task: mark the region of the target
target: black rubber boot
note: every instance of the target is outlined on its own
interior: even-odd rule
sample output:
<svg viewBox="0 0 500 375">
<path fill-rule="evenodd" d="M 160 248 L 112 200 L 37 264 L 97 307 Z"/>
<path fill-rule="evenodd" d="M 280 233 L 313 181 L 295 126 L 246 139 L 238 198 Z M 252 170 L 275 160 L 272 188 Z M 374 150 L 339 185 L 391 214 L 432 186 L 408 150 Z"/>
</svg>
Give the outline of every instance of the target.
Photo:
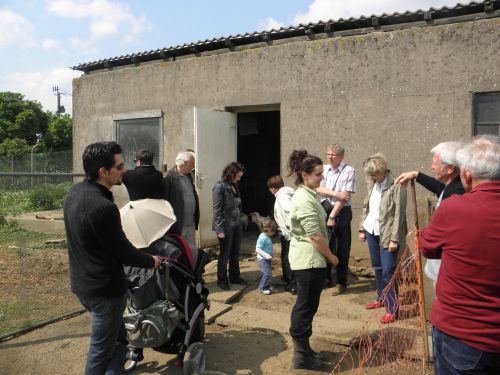
<svg viewBox="0 0 500 375">
<path fill-rule="evenodd" d="M 294 350 L 292 365 L 292 369 L 306 369 L 320 371 L 330 371 L 330 366 L 326 363 L 319 359 L 315 358 L 311 352 L 312 350 L 309 344 L 309 338 L 293 338 Z"/>
<path fill-rule="evenodd" d="M 310 347 L 309 348 L 309 352 L 312 357 L 319 360 L 323 360 L 324 359 L 322 354 L 319 353 L 315 351 Z"/>
</svg>

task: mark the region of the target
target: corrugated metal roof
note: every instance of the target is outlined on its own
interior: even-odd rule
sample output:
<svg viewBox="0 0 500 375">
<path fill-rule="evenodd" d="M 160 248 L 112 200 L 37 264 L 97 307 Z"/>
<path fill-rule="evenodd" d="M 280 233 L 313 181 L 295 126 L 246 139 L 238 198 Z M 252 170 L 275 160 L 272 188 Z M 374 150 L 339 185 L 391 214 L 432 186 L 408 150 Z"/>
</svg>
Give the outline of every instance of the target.
<svg viewBox="0 0 500 375">
<path fill-rule="evenodd" d="M 258 32 L 247 33 L 203 40 L 187 44 L 119 56 L 81 64 L 71 67 L 72 69 L 87 72 L 106 68 L 110 68 L 151 61 L 174 59 L 179 56 L 192 55 L 198 55 L 204 52 L 225 49 L 232 51 L 239 47 L 256 43 L 266 43 L 270 45 L 273 41 L 306 36 L 313 39 L 315 34 L 326 34 L 332 36 L 341 35 L 350 31 L 362 30 L 368 32 L 386 30 L 402 25 L 408 24 L 408 26 L 419 25 L 423 26 L 435 24 L 441 20 L 450 23 L 480 18 L 500 17 L 500 0 L 488 0 L 481 2 L 472 2 L 464 5 L 460 3 L 453 7 L 431 8 L 427 10 L 419 10 L 410 12 L 365 16 L 354 18 L 323 21 Z"/>
</svg>

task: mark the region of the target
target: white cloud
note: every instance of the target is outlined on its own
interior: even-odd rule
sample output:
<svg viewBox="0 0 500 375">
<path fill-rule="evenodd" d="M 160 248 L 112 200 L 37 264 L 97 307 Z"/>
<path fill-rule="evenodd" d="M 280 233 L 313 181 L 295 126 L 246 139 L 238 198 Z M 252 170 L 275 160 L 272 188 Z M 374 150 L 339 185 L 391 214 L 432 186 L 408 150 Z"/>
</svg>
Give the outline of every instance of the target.
<svg viewBox="0 0 500 375">
<path fill-rule="evenodd" d="M 445 6 L 455 6 L 460 0 L 409 0 L 404 2 L 399 0 L 379 0 L 375 1 L 369 0 L 314 0 L 306 12 L 299 12 L 292 21 L 295 26 L 300 23 L 305 24 L 312 22 L 332 20 L 342 18 L 346 19 L 352 17 L 356 18 L 362 16 L 380 15 L 383 13 L 391 14 L 395 12 L 414 11 L 420 9 L 427 9 L 431 7 L 438 8 Z"/>
<path fill-rule="evenodd" d="M 108 0 L 52 0 L 47 2 L 47 9 L 51 12 L 61 17 L 84 20 L 89 18 L 90 22 L 89 29 L 91 42 L 103 38 L 114 37 L 122 34 L 121 43 L 129 43 L 133 41 L 143 32 L 152 28 L 152 26 L 145 17 L 138 17 L 132 14 L 127 6 L 119 3 Z"/>
<path fill-rule="evenodd" d="M 42 48 L 46 50 L 56 49 L 60 49 L 60 45 L 59 41 L 54 39 L 48 38 L 47 38 L 42 41 Z"/>
<path fill-rule="evenodd" d="M 52 89 L 55 86 L 59 86 L 60 91 L 68 94 L 72 94 L 72 79 L 81 75 L 83 73 L 74 71 L 68 68 L 60 67 L 48 71 L 26 72 L 20 72 L 11 74 L 5 77 L 0 82 L 0 91 L 7 91 L 18 92 L 24 95 L 27 99 L 39 101 L 45 109 L 55 112 L 57 108 L 57 101 Z M 68 95 L 61 95 L 61 103 L 65 108 L 67 113 L 71 114 L 72 108 L 72 97 Z"/>
<path fill-rule="evenodd" d="M 97 55 L 99 51 L 97 47 L 94 45 L 92 40 L 83 40 L 79 38 L 75 37 L 71 38 L 70 37 L 70 42 L 71 46 L 78 50 L 78 54 L 81 55 L 90 56 Z"/>
<path fill-rule="evenodd" d="M 283 25 L 283 24 L 271 17 L 268 17 L 268 18 L 261 20 L 258 21 L 257 26 L 257 31 L 262 31 L 266 30 L 277 29 L 276 30 L 284 26 Z"/>
<path fill-rule="evenodd" d="M 24 47 L 29 47 L 34 45 L 32 33 L 34 29 L 33 25 L 23 16 L 15 13 L 8 9 L 0 9 L 0 48 L 13 44 Z"/>
</svg>

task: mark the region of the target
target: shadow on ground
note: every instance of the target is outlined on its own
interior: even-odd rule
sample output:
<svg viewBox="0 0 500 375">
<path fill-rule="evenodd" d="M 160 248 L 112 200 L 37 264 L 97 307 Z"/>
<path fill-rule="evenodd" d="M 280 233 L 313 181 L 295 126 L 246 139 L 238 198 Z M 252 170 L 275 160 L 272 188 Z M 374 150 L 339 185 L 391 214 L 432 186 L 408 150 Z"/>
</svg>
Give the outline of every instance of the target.
<svg viewBox="0 0 500 375">
<path fill-rule="evenodd" d="M 207 370 L 214 371 L 219 371 L 228 374 L 238 374 L 236 373 L 258 375 L 269 374 L 268 371 L 263 370 L 262 365 L 271 358 L 279 356 L 287 351 L 287 346 L 285 337 L 277 332 L 260 330 L 244 331 L 238 331 L 229 329 L 215 333 L 208 333 L 205 338 L 204 346 L 207 357 Z M 175 361 L 175 357 L 171 355 L 165 356 L 166 362 L 162 363 L 157 360 L 148 360 L 146 351 L 145 356 L 145 362 L 137 366 L 134 373 L 149 374 L 160 374 L 179 375 L 183 373 L 181 368 L 176 367 Z M 276 369 L 276 374 L 284 374 L 288 372 L 284 369 Z M 224 351 L 224 357 L 220 356 L 219 351 Z"/>
</svg>

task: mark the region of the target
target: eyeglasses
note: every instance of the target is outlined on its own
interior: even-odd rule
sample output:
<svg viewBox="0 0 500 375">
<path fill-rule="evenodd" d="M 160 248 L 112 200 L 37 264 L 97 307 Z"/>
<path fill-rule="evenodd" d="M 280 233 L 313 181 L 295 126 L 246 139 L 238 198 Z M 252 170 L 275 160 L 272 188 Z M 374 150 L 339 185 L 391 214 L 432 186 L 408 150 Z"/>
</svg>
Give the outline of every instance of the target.
<svg viewBox="0 0 500 375">
<path fill-rule="evenodd" d="M 125 164 L 123 163 L 121 163 L 121 164 L 113 166 L 113 167 L 110 169 L 115 168 L 120 171 L 124 169 L 125 168 Z"/>
</svg>

